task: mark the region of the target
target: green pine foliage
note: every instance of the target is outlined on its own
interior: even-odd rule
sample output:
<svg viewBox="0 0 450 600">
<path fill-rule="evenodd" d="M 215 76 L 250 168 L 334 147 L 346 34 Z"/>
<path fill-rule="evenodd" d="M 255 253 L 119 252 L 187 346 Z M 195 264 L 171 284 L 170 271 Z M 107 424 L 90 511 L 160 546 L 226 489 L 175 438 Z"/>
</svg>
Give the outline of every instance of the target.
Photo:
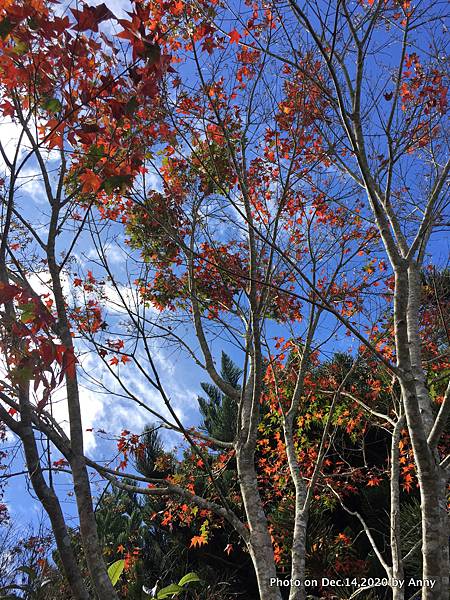
<svg viewBox="0 0 450 600">
<path fill-rule="evenodd" d="M 236 429 L 237 409 L 236 402 L 231 398 L 221 393 L 217 387 L 209 383 L 201 383 L 201 386 L 208 398 L 198 397 L 199 408 L 203 418 L 201 429 L 205 431 L 212 437 L 221 441 L 230 442 L 234 440 Z M 242 374 L 242 370 L 236 365 L 228 355 L 223 352 L 221 360 L 221 375 L 224 380 L 238 390 L 240 390 L 239 380 Z"/>
</svg>

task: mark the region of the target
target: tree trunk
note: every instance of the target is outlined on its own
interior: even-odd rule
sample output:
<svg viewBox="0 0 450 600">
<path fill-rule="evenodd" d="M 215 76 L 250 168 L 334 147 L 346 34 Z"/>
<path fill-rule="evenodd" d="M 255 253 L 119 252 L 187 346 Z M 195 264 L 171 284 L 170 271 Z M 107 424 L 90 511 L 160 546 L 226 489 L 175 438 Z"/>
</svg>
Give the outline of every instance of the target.
<svg viewBox="0 0 450 600">
<path fill-rule="evenodd" d="M 291 585 L 289 597 L 289 600 L 304 600 L 306 597 L 306 591 L 304 585 L 306 557 L 306 542 L 307 534 L 308 510 L 303 508 L 305 499 L 296 494 L 296 510 L 292 549 L 292 566 L 291 577 L 293 582 L 299 581 L 301 585 Z"/>
<path fill-rule="evenodd" d="M 416 459 L 421 493 L 423 546 L 422 544 L 423 564 L 423 580 L 437 580 L 433 590 L 424 585 L 422 599 L 435 598 L 441 600 L 448 599 L 448 528 L 445 524 L 447 519 L 446 506 L 446 494 L 445 485 L 441 485 L 442 476 L 438 453 L 427 445 L 426 450 L 417 454 L 413 444 L 414 452 Z M 419 310 L 422 292 L 419 268 L 413 261 L 408 268 L 408 290 L 407 329 L 411 371 L 424 435 L 428 438 L 433 424 L 432 403 L 426 384 L 426 377 L 422 365 L 422 357 L 421 350 L 422 344 L 419 328 Z"/>
<path fill-rule="evenodd" d="M 82 576 L 77 563 L 59 501 L 53 489 L 47 485 L 42 470 L 38 451 L 32 427 L 28 395 L 28 390 L 22 390 L 20 394 L 21 420 L 14 429 L 16 434 L 20 437 L 23 445 L 27 467 L 32 485 L 35 492 L 50 520 L 62 566 L 74 600 L 89 600 L 90 596 L 84 584 Z"/>
<path fill-rule="evenodd" d="M 440 482 L 435 470 L 427 469 L 420 473 L 421 502 L 422 510 L 422 541 L 423 571 L 422 576 L 425 582 L 435 582 L 433 589 L 427 586 L 422 589 L 422 600 L 448 600 L 448 571 L 444 571 L 448 554 L 448 528 L 442 533 L 442 518 L 440 498 Z M 443 533 L 446 539 L 443 540 Z"/>
<path fill-rule="evenodd" d="M 440 467 L 436 460 L 435 453 L 431 452 L 428 446 L 420 417 L 413 379 L 401 382 L 408 428 L 414 453 L 421 498 L 422 530 L 422 550 L 423 564 L 422 579 L 427 582 L 435 582 L 433 588 L 425 585 L 422 592 L 422 600 L 448 600 L 448 571 L 443 570 L 448 562 L 448 530 L 443 532 L 442 527 L 444 520 L 442 508 L 442 491 Z"/>
<path fill-rule="evenodd" d="M 82 426 L 81 414 L 80 409 L 76 376 L 72 378 L 66 375 L 66 386 L 69 411 L 71 446 L 73 457 L 70 463 L 74 485 L 74 489 L 80 524 L 80 534 L 88 568 L 93 585 L 99 600 L 113 600 L 118 598 L 115 590 L 109 578 L 103 557 L 97 530 L 97 525 L 94 512 L 88 472 L 84 456 Z M 63 337 L 63 343 L 67 344 Z"/>
<path fill-rule="evenodd" d="M 401 417 L 396 424 L 392 435 L 391 450 L 390 491 L 390 541 L 392 561 L 392 579 L 399 581 L 404 581 L 404 569 L 401 548 L 400 513 L 400 477 L 399 446 L 401 429 L 404 425 L 404 417 Z M 392 600 L 404 600 L 404 587 L 396 586 L 392 586 Z"/>
<path fill-rule="evenodd" d="M 425 583 L 422 590 L 422 600 L 448 600 L 448 571 L 443 570 L 448 564 L 448 536 L 444 543 L 442 504 L 441 470 L 437 453 L 430 449 L 427 439 L 430 428 L 429 413 L 431 409 L 431 401 L 427 392 L 427 403 L 424 394 L 426 390 L 420 362 L 420 343 L 418 308 L 421 291 L 419 287 L 415 265 L 403 265 L 395 270 L 394 313 L 397 359 L 397 364 L 400 371 L 399 378 L 408 429 L 414 454 L 421 499 L 422 531 L 422 553 L 423 561 L 422 578 Z"/>
<path fill-rule="evenodd" d="M 88 569 L 92 583 L 99 600 L 117 600 L 118 597 L 109 577 L 103 556 L 97 530 L 97 525 L 94 512 L 88 471 L 84 454 L 83 428 L 79 397 L 79 387 L 76 372 L 70 373 L 68 368 L 65 374 L 65 379 L 70 432 L 70 443 L 72 454 L 70 462 L 80 525 L 80 535 Z M 71 351 L 75 360 L 74 349 L 58 267 L 54 255 L 54 242 L 56 235 L 51 235 L 56 223 L 56 211 L 52 217 L 49 236 L 48 257 L 49 270 L 52 278 L 52 285 L 58 317 L 58 324 L 61 340 L 67 351 Z"/>
<path fill-rule="evenodd" d="M 245 511 L 249 526 L 250 537 L 248 543 L 248 547 L 255 571 L 261 600 L 281 600 L 280 590 L 276 583 L 277 575 L 271 538 L 268 529 L 268 524 L 257 485 L 257 476 L 254 464 L 254 452 L 244 447 L 238 447 L 236 453 L 237 467 L 240 485 Z"/>
<path fill-rule="evenodd" d="M 422 288 L 419 268 L 414 261 L 408 266 L 408 304 L 406 314 L 408 343 L 411 371 L 414 378 L 417 399 L 425 432 L 428 437 L 432 428 L 434 419 L 433 416 L 431 399 L 426 384 L 426 376 L 422 364 L 422 341 L 419 328 L 420 314 L 420 309 L 422 297 Z"/>
</svg>

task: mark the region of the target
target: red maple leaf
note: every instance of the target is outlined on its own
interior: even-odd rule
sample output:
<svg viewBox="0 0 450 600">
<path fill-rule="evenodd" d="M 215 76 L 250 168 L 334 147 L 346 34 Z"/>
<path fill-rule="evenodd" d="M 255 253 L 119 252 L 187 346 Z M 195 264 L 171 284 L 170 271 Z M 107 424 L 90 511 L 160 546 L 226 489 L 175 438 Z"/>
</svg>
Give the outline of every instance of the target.
<svg viewBox="0 0 450 600">
<path fill-rule="evenodd" d="M 90 30 L 94 32 L 98 32 L 98 25 L 104 21 L 116 17 L 106 5 L 105 2 L 95 7 L 85 6 L 84 5 L 83 10 L 71 9 L 71 11 L 77 22 L 73 27 L 73 29 L 80 32 Z"/>
<path fill-rule="evenodd" d="M 21 290 L 20 288 L 14 285 L 6 284 L 0 282 L 0 304 L 6 303 L 13 299 L 17 295 L 18 295 Z"/>
<path fill-rule="evenodd" d="M 86 172 L 81 174 L 79 178 L 82 184 L 82 193 L 89 193 L 98 191 L 102 184 L 102 179 L 91 170 L 87 170 Z"/>
<path fill-rule="evenodd" d="M 238 44 L 240 40 L 241 36 L 237 30 L 235 29 L 233 29 L 229 34 L 230 42 L 231 44 L 234 43 Z"/>
</svg>

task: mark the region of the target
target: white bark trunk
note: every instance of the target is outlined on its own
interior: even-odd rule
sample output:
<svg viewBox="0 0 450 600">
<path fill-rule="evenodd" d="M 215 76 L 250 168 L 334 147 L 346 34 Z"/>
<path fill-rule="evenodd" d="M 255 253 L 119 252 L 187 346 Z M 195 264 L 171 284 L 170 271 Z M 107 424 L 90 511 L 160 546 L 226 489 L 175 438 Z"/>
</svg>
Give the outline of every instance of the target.
<svg viewBox="0 0 450 600">
<path fill-rule="evenodd" d="M 436 452 L 429 448 L 427 439 L 431 426 L 428 416 L 431 409 L 431 402 L 421 374 L 422 368 L 418 363 L 420 359 L 420 338 L 417 308 L 420 301 L 420 294 L 415 267 L 410 266 L 408 270 L 404 267 L 396 270 L 396 281 L 394 295 L 394 312 L 397 358 L 400 371 L 399 380 L 401 388 L 406 419 L 414 454 L 421 499 L 422 525 L 422 550 L 423 564 L 422 579 L 427 582 L 434 582 L 433 588 L 429 585 L 425 585 L 422 590 L 422 600 L 448 600 L 448 533 L 441 530 L 444 520 L 442 490 L 442 472 Z"/>
<path fill-rule="evenodd" d="M 240 487 L 249 527 L 250 536 L 247 543 L 255 571 L 261 600 L 281 600 L 280 588 L 274 583 L 277 575 L 271 538 L 268 529 L 268 524 L 257 485 L 257 476 L 254 464 L 254 453 L 245 448 L 237 448 L 236 457 Z"/>
<path fill-rule="evenodd" d="M 392 562 L 392 579 L 399 581 L 403 581 L 404 577 L 404 572 L 402 555 L 401 550 L 400 511 L 400 474 L 399 451 L 400 432 L 404 424 L 404 419 L 402 416 L 395 425 L 392 437 L 391 450 L 390 494 L 390 539 Z M 392 586 L 392 596 L 393 600 L 404 600 L 404 587 Z"/>
</svg>

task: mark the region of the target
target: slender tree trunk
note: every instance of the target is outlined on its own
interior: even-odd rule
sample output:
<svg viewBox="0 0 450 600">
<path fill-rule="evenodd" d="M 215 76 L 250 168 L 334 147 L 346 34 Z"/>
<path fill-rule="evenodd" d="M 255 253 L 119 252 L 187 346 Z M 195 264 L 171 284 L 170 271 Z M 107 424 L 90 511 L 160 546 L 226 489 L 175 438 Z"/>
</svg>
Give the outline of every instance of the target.
<svg viewBox="0 0 450 600">
<path fill-rule="evenodd" d="M 448 562 L 448 527 L 442 532 L 443 515 L 442 515 L 440 498 L 441 492 L 440 479 L 435 468 L 419 468 L 419 464 L 427 461 L 417 460 L 419 481 L 421 493 L 422 521 L 422 531 L 423 579 L 427 582 L 436 582 L 433 588 L 425 586 L 422 592 L 422 600 L 448 600 L 448 571 L 444 571 Z"/>
<path fill-rule="evenodd" d="M 326 453 L 326 442 L 329 436 L 332 419 L 336 404 L 346 380 L 356 368 L 357 362 L 356 360 L 340 384 L 333 396 L 321 441 L 315 466 L 309 484 L 301 475 L 294 440 L 294 420 L 298 406 L 298 401 L 304 390 L 304 374 L 310 354 L 309 350 L 313 334 L 318 323 L 319 311 L 310 323 L 306 345 L 308 353 L 305 349 L 302 357 L 297 384 L 294 394 L 293 402 L 284 422 L 284 427 L 286 450 L 287 457 L 291 475 L 295 489 L 295 516 L 291 558 L 291 577 L 294 583 L 298 581 L 299 585 L 291 585 L 289 600 L 304 600 L 306 596 L 305 582 L 307 530 L 309 518 L 309 512 L 315 486 L 319 478 Z"/>
<path fill-rule="evenodd" d="M 306 502 L 307 494 L 306 484 L 300 474 L 294 441 L 293 433 L 294 413 L 290 413 L 285 420 L 285 437 L 286 451 L 292 479 L 294 484 L 295 492 L 295 504 L 294 527 L 291 554 L 291 578 L 293 582 L 298 581 L 301 585 L 291 585 L 289 597 L 289 600 L 303 600 L 306 596 L 306 592 L 303 584 L 305 575 L 306 553 L 306 542 L 309 507 Z"/>
<path fill-rule="evenodd" d="M 256 574 L 259 592 L 261 600 L 281 600 L 280 588 L 274 582 L 277 576 L 273 549 L 266 516 L 263 507 L 257 484 L 257 476 L 254 464 L 254 452 L 245 447 L 238 447 L 236 453 L 237 467 L 240 485 L 245 511 L 249 526 L 250 534 L 248 546 Z"/>
<path fill-rule="evenodd" d="M 118 597 L 108 575 L 101 549 L 94 511 L 88 472 L 84 455 L 82 420 L 79 401 L 78 385 L 75 373 L 73 377 L 66 376 L 66 385 L 69 413 L 71 446 L 73 457 L 70 463 L 74 485 L 74 489 L 80 524 L 80 533 L 87 564 L 93 585 L 99 600 L 113 600 Z M 72 341 L 62 336 L 62 340 L 66 345 Z"/>
<path fill-rule="evenodd" d="M 442 510 L 442 501 L 441 470 L 437 453 L 430 449 L 427 439 L 430 428 L 428 415 L 431 403 L 428 395 L 428 405 L 424 396 L 424 378 L 420 373 L 420 340 L 418 314 L 418 307 L 420 300 L 420 293 L 415 265 L 403 265 L 395 269 L 394 313 L 397 359 L 397 363 L 400 371 L 399 380 L 401 388 L 405 415 L 413 449 L 421 498 L 422 542 L 422 553 L 423 561 L 422 578 L 425 582 L 422 591 L 422 600 L 448 600 L 448 571 L 443 571 L 448 561 L 448 536 L 444 543 L 442 528 L 443 519 Z"/>
<path fill-rule="evenodd" d="M 404 581 L 404 570 L 401 549 L 400 510 L 400 479 L 399 445 L 401 429 L 404 425 L 404 419 L 402 416 L 397 422 L 394 428 L 391 445 L 391 461 L 390 484 L 390 539 L 392 562 L 392 579 L 399 581 Z M 404 587 L 396 586 L 392 586 L 392 600 L 404 600 Z"/>
<path fill-rule="evenodd" d="M 109 577 L 103 556 L 97 530 L 89 478 L 84 452 L 83 430 L 79 396 L 79 388 L 75 368 L 73 373 L 66 371 L 65 377 L 72 457 L 70 463 L 80 525 L 80 534 L 87 565 L 92 583 L 99 600 L 117 600 L 118 597 Z M 58 326 L 61 340 L 67 350 L 71 351 L 75 360 L 74 349 L 65 304 L 58 266 L 55 259 L 54 250 L 55 235 L 51 234 L 56 225 L 56 210 L 53 215 L 49 233 L 48 258 L 49 269 L 52 279 L 52 286 L 58 317 Z"/>
<path fill-rule="evenodd" d="M 304 499 L 298 494 L 296 494 L 296 508 L 291 557 L 291 565 L 292 563 L 291 577 L 293 582 L 299 581 L 301 585 L 291 585 L 290 591 L 289 600 L 304 600 L 306 597 L 306 591 L 304 586 L 306 559 L 306 544 L 307 536 L 308 510 L 304 508 Z"/>
<path fill-rule="evenodd" d="M 19 385 L 18 398 L 20 409 L 20 423 L 13 421 L 8 424 L 13 432 L 20 437 L 23 445 L 27 468 L 33 488 L 49 518 L 64 572 L 72 594 L 75 600 L 89 600 L 90 596 L 85 586 L 72 546 L 59 500 L 52 487 L 48 485 L 43 474 L 39 452 L 37 447 L 32 424 L 32 409 L 29 396 L 29 382 Z M 12 205 L 12 197 L 11 195 L 0 255 L 0 281 L 8 284 L 8 276 L 5 257 L 6 240 L 9 228 Z M 16 316 L 12 301 L 6 304 L 6 311 L 13 324 L 16 320 Z M 12 189 L 15 180 L 12 180 Z"/>
<path fill-rule="evenodd" d="M 409 297 L 407 316 L 409 347 L 411 362 L 411 367 L 420 411 L 424 425 L 425 432 L 428 438 L 432 429 L 434 421 L 431 398 L 426 383 L 426 376 L 422 364 L 422 343 L 419 328 L 419 314 L 421 302 L 422 290 L 419 266 L 414 262 L 408 267 Z M 445 475 L 439 465 L 440 459 L 437 451 L 432 447 L 433 464 L 435 475 L 434 485 L 436 486 L 441 525 L 439 546 L 442 553 L 439 568 L 443 582 L 443 591 L 444 595 L 448 589 L 450 568 L 449 557 L 449 528 L 447 506 L 447 491 Z"/>
<path fill-rule="evenodd" d="M 446 487 L 441 485 L 442 476 L 438 453 L 426 444 L 426 451 L 416 453 L 413 443 L 418 470 L 419 481 L 421 492 L 423 546 L 422 544 L 423 564 L 423 580 L 437 580 L 433 590 L 425 586 L 422 595 L 423 600 L 430 598 L 443 600 L 448 598 L 448 527 L 442 526 L 446 519 Z M 428 437 L 433 426 L 433 418 L 430 395 L 426 385 L 426 378 L 422 365 L 421 349 L 422 345 L 419 328 L 419 311 L 422 293 L 419 268 L 414 261 L 408 266 L 408 305 L 406 315 L 410 365 L 424 436 Z"/>
<path fill-rule="evenodd" d="M 430 395 L 426 385 L 426 376 L 422 364 L 422 341 L 419 328 L 420 313 L 420 309 L 422 297 L 422 288 L 419 268 L 413 261 L 408 268 L 408 303 L 406 315 L 409 354 L 410 358 L 411 371 L 413 375 L 418 403 L 426 435 L 428 436 L 432 428 L 434 420 Z"/>
<path fill-rule="evenodd" d="M 73 549 L 59 501 L 53 489 L 47 485 L 42 470 L 38 451 L 32 427 L 28 395 L 28 390 L 21 390 L 19 401 L 21 408 L 21 422 L 17 424 L 15 432 L 22 440 L 27 467 L 32 485 L 35 492 L 50 520 L 60 558 L 68 584 L 75 600 L 89 600 L 90 596 L 85 586 Z"/>
</svg>

